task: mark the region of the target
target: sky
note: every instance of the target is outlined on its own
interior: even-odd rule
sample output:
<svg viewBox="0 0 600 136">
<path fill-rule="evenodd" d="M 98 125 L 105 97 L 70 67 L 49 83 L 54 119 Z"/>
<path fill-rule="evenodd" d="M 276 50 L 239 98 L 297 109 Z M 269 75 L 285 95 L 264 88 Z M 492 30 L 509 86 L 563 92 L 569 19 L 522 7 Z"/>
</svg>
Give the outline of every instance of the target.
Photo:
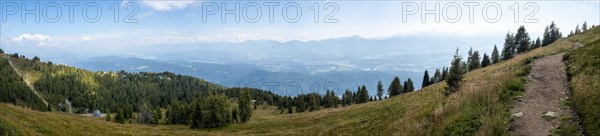
<svg viewBox="0 0 600 136">
<path fill-rule="evenodd" d="M 554 21 L 565 36 L 577 25 L 587 21 L 588 26 L 600 24 L 600 1 L 504 1 L 500 2 L 488 1 L 405 1 L 383 0 L 368 1 L 364 0 L 324 1 L 319 0 L 279 1 L 244 1 L 158 0 L 122 0 L 70 1 L 63 0 L 55 1 L 4 1 L 0 2 L 0 43 L 2 47 L 17 51 L 56 47 L 91 48 L 117 50 L 124 46 L 138 46 L 198 44 L 209 42 L 240 42 L 252 40 L 272 40 L 282 42 L 297 40 L 306 41 L 353 36 L 378 39 L 397 36 L 418 35 L 435 35 L 440 36 L 451 35 L 503 37 L 507 32 L 515 32 L 519 25 L 524 25 L 532 38 L 541 37 L 544 27 Z"/>
</svg>

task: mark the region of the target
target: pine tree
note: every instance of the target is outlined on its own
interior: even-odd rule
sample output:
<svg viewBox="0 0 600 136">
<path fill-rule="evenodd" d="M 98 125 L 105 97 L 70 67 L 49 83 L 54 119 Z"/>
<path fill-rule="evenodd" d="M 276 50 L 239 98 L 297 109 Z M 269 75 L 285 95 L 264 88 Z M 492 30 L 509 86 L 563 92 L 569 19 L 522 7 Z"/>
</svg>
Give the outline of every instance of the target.
<svg viewBox="0 0 600 136">
<path fill-rule="evenodd" d="M 515 53 L 515 43 L 514 45 L 515 40 L 514 36 L 512 34 L 508 33 L 507 33 L 505 38 L 504 47 L 502 51 L 502 59 L 504 60 L 508 60 L 512 58 Z"/>
<path fill-rule="evenodd" d="M 459 50 L 460 49 L 457 49 L 453 58 L 450 69 L 449 70 L 448 76 L 446 80 L 448 86 L 447 93 L 452 93 L 458 90 L 462 81 L 463 71 L 461 64 L 462 57 L 458 54 Z"/>
<path fill-rule="evenodd" d="M 342 105 L 344 106 L 348 106 L 352 104 L 353 103 L 352 98 L 352 93 L 351 91 L 347 89 L 343 95 L 342 98 Z"/>
<path fill-rule="evenodd" d="M 252 115 L 252 110 L 250 107 L 250 96 L 249 91 L 251 91 L 247 88 L 243 88 L 242 91 L 238 100 L 238 105 L 239 111 L 240 117 L 239 115 L 240 121 L 241 123 L 245 123 L 250 120 L 250 118 Z"/>
<path fill-rule="evenodd" d="M 559 28 L 555 25 L 557 24 L 554 24 L 554 20 L 549 27 L 550 31 L 550 42 L 547 44 L 549 44 L 561 38 L 562 38 L 562 34 L 559 32 Z"/>
<path fill-rule="evenodd" d="M 308 99 L 309 111 L 313 111 L 321 109 L 320 108 L 320 98 L 318 98 L 319 95 L 315 93 L 311 93 L 308 95 L 309 101 Z"/>
<path fill-rule="evenodd" d="M 414 84 L 412 80 L 409 78 L 404 82 L 404 89 L 402 90 L 405 90 L 401 93 L 406 93 L 413 92 L 415 88 L 414 89 Z"/>
<path fill-rule="evenodd" d="M 229 109 L 230 105 L 226 96 L 219 94 L 211 94 L 213 95 L 209 95 L 204 99 L 200 105 L 201 109 L 201 120 L 202 124 L 201 127 L 204 128 L 213 128 L 222 126 L 226 125 L 231 122 L 231 112 Z M 192 121 L 197 121 L 196 118 L 192 118 Z"/>
<path fill-rule="evenodd" d="M 442 80 L 442 75 L 440 71 L 440 69 L 436 69 L 436 70 L 433 77 L 431 78 L 433 79 L 429 81 L 433 83 L 431 84 L 438 83 Z"/>
<path fill-rule="evenodd" d="M 546 26 L 544 30 L 542 44 L 542 46 L 545 46 L 551 43 L 552 42 L 551 39 L 551 34 L 549 26 Z"/>
<path fill-rule="evenodd" d="M 579 24 L 578 24 L 575 29 L 575 34 L 577 34 L 581 33 L 581 30 L 579 28 Z"/>
<path fill-rule="evenodd" d="M 491 62 L 489 56 L 485 53 L 484 52 L 483 58 L 481 63 L 481 67 L 485 67 L 491 64 Z"/>
<path fill-rule="evenodd" d="M 447 79 L 448 71 L 449 73 L 449 68 L 447 67 L 443 67 L 442 72 L 442 76 L 440 81 L 445 80 Z"/>
<path fill-rule="evenodd" d="M 382 98 L 383 94 L 383 90 L 384 92 L 382 81 L 380 81 L 382 80 L 378 81 L 377 86 L 377 96 L 379 100 L 382 100 L 383 96 Z"/>
<path fill-rule="evenodd" d="M 296 112 L 304 112 L 306 110 L 305 106 L 307 105 L 304 100 L 304 95 L 299 95 L 295 98 Z"/>
<path fill-rule="evenodd" d="M 491 57 L 491 64 L 495 64 L 499 62 L 500 60 L 500 58 L 498 50 L 495 44 L 494 47 Z"/>
<path fill-rule="evenodd" d="M 531 50 L 541 47 L 541 41 L 539 37 L 534 41 L 534 42 L 531 47 Z"/>
<path fill-rule="evenodd" d="M 117 114 L 115 116 L 115 122 L 123 124 L 124 122 L 125 124 L 125 119 L 123 110 L 122 109 L 118 109 L 117 112 Z"/>
<path fill-rule="evenodd" d="M 191 110 L 192 110 L 190 118 L 191 125 L 190 128 L 195 129 L 202 128 L 203 119 L 202 106 L 200 102 L 199 101 L 195 101 L 193 105 Z"/>
<path fill-rule="evenodd" d="M 402 92 L 403 88 L 400 81 L 399 77 L 396 76 L 390 84 L 388 89 L 389 97 L 392 97 L 398 95 Z"/>
<path fill-rule="evenodd" d="M 289 95 L 287 99 L 287 104 L 288 112 L 289 114 L 293 113 L 293 108 L 292 99 Z"/>
<path fill-rule="evenodd" d="M 422 83 L 422 87 L 420 88 L 423 88 L 431 84 L 430 78 L 427 70 L 425 70 L 423 79 Z"/>
<path fill-rule="evenodd" d="M 480 63 L 481 61 L 480 56 L 478 51 L 474 51 L 474 53 L 473 51 L 469 57 L 467 64 L 468 66 L 468 71 L 474 70 L 479 68 L 481 67 Z"/>
<path fill-rule="evenodd" d="M 369 101 L 369 97 L 368 92 L 365 86 L 363 85 L 362 87 L 358 87 L 357 93 L 358 97 L 357 101 L 355 102 L 358 103 L 365 103 Z"/>
<path fill-rule="evenodd" d="M 584 22 L 582 26 L 582 32 L 584 32 L 588 30 L 587 23 L 588 22 Z"/>
<path fill-rule="evenodd" d="M 529 35 L 524 26 L 520 26 L 518 29 L 516 34 L 515 35 L 515 42 L 517 49 L 517 53 L 523 53 L 529 51 L 530 47 L 530 43 L 531 39 L 530 39 Z"/>
</svg>

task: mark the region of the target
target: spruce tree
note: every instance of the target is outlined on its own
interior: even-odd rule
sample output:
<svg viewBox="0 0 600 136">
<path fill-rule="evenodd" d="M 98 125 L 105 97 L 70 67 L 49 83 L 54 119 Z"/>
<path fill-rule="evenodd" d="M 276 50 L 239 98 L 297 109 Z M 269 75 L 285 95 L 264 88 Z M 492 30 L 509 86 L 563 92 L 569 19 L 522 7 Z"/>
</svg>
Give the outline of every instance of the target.
<svg viewBox="0 0 600 136">
<path fill-rule="evenodd" d="M 575 29 L 575 34 L 577 34 L 581 33 L 581 30 L 579 28 L 579 24 L 578 24 Z"/>
<path fill-rule="evenodd" d="M 549 26 L 546 26 L 544 30 L 542 44 L 542 46 L 545 46 L 551 43 L 551 34 Z"/>
<path fill-rule="evenodd" d="M 431 84 L 430 78 L 427 70 L 425 70 L 423 79 L 422 83 L 422 87 L 420 88 L 423 88 Z"/>
<path fill-rule="evenodd" d="M 512 34 L 508 33 L 507 34 L 505 38 L 504 47 L 502 51 L 502 59 L 504 60 L 508 60 L 512 58 L 515 53 L 515 43 L 514 45 L 515 40 L 514 36 Z"/>
<path fill-rule="evenodd" d="M 447 93 L 452 93 L 458 90 L 462 81 L 463 72 L 464 72 L 462 67 L 461 64 L 462 57 L 458 54 L 459 50 L 460 49 L 457 49 L 454 56 L 453 57 L 453 61 L 452 59 L 450 70 L 449 68 L 448 76 L 446 80 L 448 86 Z"/>
<path fill-rule="evenodd" d="M 203 117 L 202 104 L 198 101 L 197 101 L 192 104 L 193 105 L 191 110 L 192 110 L 190 118 L 191 125 L 190 128 L 195 129 L 202 128 L 203 126 Z"/>
<path fill-rule="evenodd" d="M 468 64 L 468 71 L 474 70 L 479 68 L 481 67 L 480 62 L 481 62 L 479 52 L 477 51 L 475 51 L 471 53 L 468 59 L 467 66 Z"/>
<path fill-rule="evenodd" d="M 584 22 L 582 26 L 582 32 L 584 32 L 588 30 L 587 23 L 588 22 Z"/>
<path fill-rule="evenodd" d="M 389 97 L 392 97 L 398 95 L 402 92 L 403 88 L 400 81 L 399 77 L 396 76 L 390 84 L 388 89 Z"/>
<path fill-rule="evenodd" d="M 125 124 L 125 119 L 123 110 L 122 109 L 118 109 L 117 112 L 117 114 L 115 116 L 115 122 L 123 124 L 124 122 Z"/>
<path fill-rule="evenodd" d="M 484 52 L 483 58 L 481 63 L 481 67 L 485 67 L 490 65 L 491 63 L 489 56 L 485 53 Z"/>
<path fill-rule="evenodd" d="M 245 123 L 250 120 L 250 118 L 252 115 L 252 110 L 250 107 L 250 102 L 251 100 L 249 92 L 250 90 L 247 88 L 243 88 L 242 91 L 238 100 L 239 115 L 240 121 L 241 123 Z"/>
<path fill-rule="evenodd" d="M 377 96 L 379 100 L 382 100 L 383 96 L 383 92 L 384 90 L 383 85 L 381 79 L 379 82 L 378 80 L 377 87 Z"/>
<path fill-rule="evenodd" d="M 406 93 L 413 92 L 415 88 L 414 89 L 414 84 L 412 80 L 409 78 L 404 82 L 404 89 L 402 90 L 405 90 L 401 93 Z"/>
<path fill-rule="evenodd" d="M 438 83 L 442 80 L 442 75 L 440 71 L 440 69 L 436 69 L 435 73 L 434 74 L 434 75 L 431 80 L 430 79 L 431 84 Z"/>
<path fill-rule="evenodd" d="M 491 57 L 491 64 L 495 64 L 499 62 L 500 60 L 500 58 L 498 50 L 495 44 L 494 47 Z"/>
<path fill-rule="evenodd" d="M 447 79 L 448 71 L 449 71 L 448 67 L 443 67 L 442 72 L 442 76 L 440 81 L 445 80 Z"/>
<path fill-rule="evenodd" d="M 529 51 L 530 47 L 530 43 L 531 39 L 530 39 L 529 35 L 524 26 L 520 26 L 518 29 L 516 34 L 515 35 L 515 42 L 517 49 L 517 53 L 523 53 Z"/>
</svg>

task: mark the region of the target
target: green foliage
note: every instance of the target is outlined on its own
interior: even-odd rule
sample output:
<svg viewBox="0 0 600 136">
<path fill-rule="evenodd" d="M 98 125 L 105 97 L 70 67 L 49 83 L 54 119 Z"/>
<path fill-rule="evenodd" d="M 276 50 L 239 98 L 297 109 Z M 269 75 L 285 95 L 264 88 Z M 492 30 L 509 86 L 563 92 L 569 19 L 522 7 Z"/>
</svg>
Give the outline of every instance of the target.
<svg viewBox="0 0 600 136">
<path fill-rule="evenodd" d="M 121 109 L 117 109 L 117 112 L 115 116 L 115 122 L 123 124 L 124 122 L 125 124 L 125 118 L 123 114 L 123 110 Z"/>
<path fill-rule="evenodd" d="M 404 86 L 403 90 L 405 90 L 401 93 L 406 93 L 411 92 L 415 90 L 413 81 L 409 78 L 404 82 Z"/>
<path fill-rule="evenodd" d="M 433 83 L 431 82 L 433 81 L 429 81 L 431 80 L 429 74 L 427 70 L 425 70 L 422 83 L 422 87 L 420 88 L 423 88 Z"/>
<path fill-rule="evenodd" d="M 477 131 L 481 124 L 481 121 L 477 118 L 479 118 L 478 111 L 477 111 L 473 109 L 468 109 L 461 114 L 459 118 L 456 122 L 449 123 L 449 124 L 445 129 L 445 134 L 443 135 L 450 136 L 459 136 L 474 135 Z"/>
<path fill-rule="evenodd" d="M 2 54 L 0 57 L 0 76 L 0 88 L 2 88 L 2 91 L 0 91 L 0 102 L 9 102 L 14 104 L 28 107 L 34 109 L 38 110 L 43 111 L 47 110 L 48 108 L 39 97 L 34 94 L 18 74 L 11 67 L 8 60 L 9 58 Z"/>
<path fill-rule="evenodd" d="M 390 84 L 389 88 L 388 89 L 389 96 L 391 97 L 401 94 L 403 91 L 403 86 L 401 84 L 399 77 L 395 76 L 397 77 L 394 77 L 394 78 Z"/>
<path fill-rule="evenodd" d="M 516 34 L 515 35 L 515 42 L 517 49 L 517 53 L 523 53 L 529 51 L 530 47 L 531 39 L 529 36 L 528 32 L 526 32 L 526 30 L 524 26 L 520 26 L 518 29 Z"/>
<path fill-rule="evenodd" d="M 250 90 L 248 89 L 243 89 L 241 94 L 238 100 L 239 111 L 240 121 L 241 123 L 245 123 L 250 120 L 250 118 L 252 115 L 252 110 L 250 107 L 250 94 L 249 96 Z"/>
<path fill-rule="evenodd" d="M 516 49 L 515 36 L 509 32 L 510 33 L 507 33 L 505 37 L 504 46 L 502 52 L 502 60 L 508 60 L 512 58 L 516 53 Z"/>
<path fill-rule="evenodd" d="M 541 45 L 544 46 L 548 45 L 561 38 L 562 36 L 562 35 L 559 30 L 559 28 L 554 24 L 554 20 L 549 26 L 546 26 L 543 35 L 543 40 Z"/>
<path fill-rule="evenodd" d="M 202 113 L 201 116 L 201 127 L 204 128 L 213 128 L 223 126 L 228 124 L 231 123 L 231 110 L 230 112 L 231 105 L 228 101 L 227 97 L 225 95 L 215 94 L 214 95 L 210 95 L 208 96 L 199 104 L 201 108 L 197 109 L 198 107 L 195 108 L 194 114 L 199 111 Z M 198 121 L 196 117 L 196 116 L 193 115 L 191 120 L 193 122 Z M 193 124 L 192 122 L 192 129 L 193 128 L 195 128 Z"/>
<path fill-rule="evenodd" d="M 500 62 L 501 58 L 500 60 L 500 56 L 496 45 L 494 45 L 494 46 L 491 57 L 491 64 L 495 64 L 499 62 Z"/>
<path fill-rule="evenodd" d="M 377 86 L 377 96 L 379 100 L 383 100 L 382 97 L 383 99 L 382 95 L 383 97 L 383 92 L 384 90 L 383 85 L 381 81 L 382 80 L 378 81 Z"/>
<path fill-rule="evenodd" d="M 566 54 L 565 58 L 569 63 L 567 69 L 567 74 L 570 80 L 570 84 L 572 91 L 572 98 L 574 107 L 579 113 L 584 131 L 584 135 L 600 135 L 600 111 L 600 89 L 599 91 L 600 85 L 600 42 L 599 38 L 600 32 L 600 28 L 596 27 L 582 33 L 568 38 L 584 44 L 584 46 Z"/>
<path fill-rule="evenodd" d="M 368 91 L 364 85 L 362 87 L 358 87 L 357 94 L 357 98 L 358 96 L 356 103 L 365 103 L 369 101 L 369 98 Z"/>
<path fill-rule="evenodd" d="M 460 84 L 462 81 L 463 75 L 465 71 L 464 70 L 463 66 L 461 66 L 461 60 L 462 58 L 458 53 L 459 50 L 457 49 L 453 58 L 449 72 L 446 80 L 448 87 L 447 93 L 451 93 L 459 90 Z"/>
<path fill-rule="evenodd" d="M 18 136 L 23 135 L 19 130 L 11 126 L 4 121 L 0 119 L 0 136 Z"/>
<path fill-rule="evenodd" d="M 471 48 L 468 53 L 467 64 L 468 67 L 467 70 L 468 71 L 474 70 L 480 68 L 481 66 L 480 62 L 481 62 L 480 56 L 478 51 L 473 51 L 472 48 Z"/>
<path fill-rule="evenodd" d="M 484 52 L 483 58 L 481 62 L 481 67 L 488 67 L 486 66 L 491 65 L 491 62 L 489 56 L 485 53 Z"/>
</svg>

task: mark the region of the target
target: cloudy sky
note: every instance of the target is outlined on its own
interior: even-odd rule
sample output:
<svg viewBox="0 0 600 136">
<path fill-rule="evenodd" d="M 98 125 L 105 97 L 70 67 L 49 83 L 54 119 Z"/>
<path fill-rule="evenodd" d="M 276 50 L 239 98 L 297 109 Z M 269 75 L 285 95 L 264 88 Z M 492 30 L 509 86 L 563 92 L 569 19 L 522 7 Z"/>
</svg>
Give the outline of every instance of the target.
<svg viewBox="0 0 600 136">
<path fill-rule="evenodd" d="M 71 46 L 84 46 L 113 48 L 135 45 L 145 46 L 169 44 L 190 44 L 208 42 L 238 42 L 250 40 L 273 40 L 283 42 L 293 40 L 306 41 L 357 35 L 368 38 L 382 38 L 406 35 L 477 35 L 501 37 L 510 30 L 515 31 L 518 26 L 525 25 L 533 38 L 540 36 L 544 27 L 554 21 L 565 35 L 577 25 L 587 21 L 589 26 L 600 24 L 600 1 L 505 1 L 501 2 L 485 1 L 476 2 L 472 1 L 395 1 L 391 0 L 367 1 L 360 0 L 328 1 L 305 0 L 297 1 L 216 1 L 156 0 L 126 1 L 108 1 L 81 1 L 77 2 L 67 1 L 1 1 L 1 9 L 0 42 L 4 48 L 21 49 L 30 49 L 34 47 Z"/>
</svg>

